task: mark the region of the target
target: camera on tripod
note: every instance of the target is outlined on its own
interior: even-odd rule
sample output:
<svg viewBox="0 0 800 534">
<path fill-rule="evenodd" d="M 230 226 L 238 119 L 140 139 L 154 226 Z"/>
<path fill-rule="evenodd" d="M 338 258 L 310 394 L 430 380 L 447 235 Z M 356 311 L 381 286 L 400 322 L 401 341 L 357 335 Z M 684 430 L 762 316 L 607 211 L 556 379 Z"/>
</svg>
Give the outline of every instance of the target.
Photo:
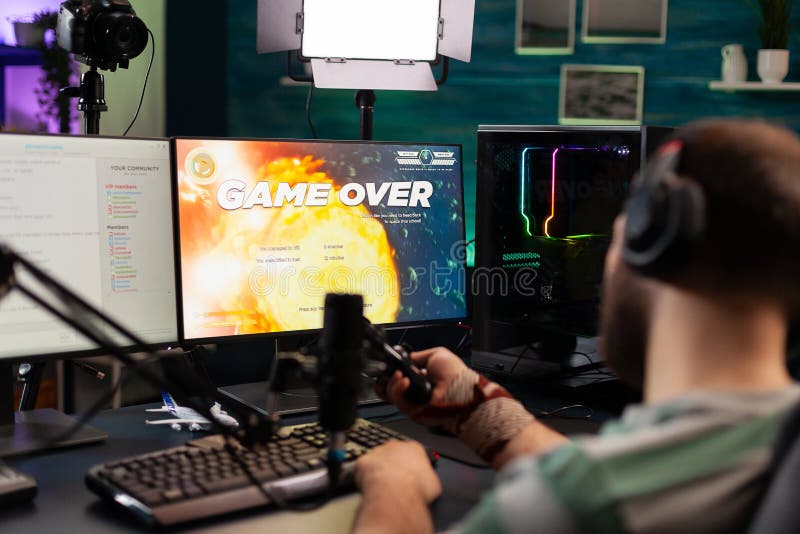
<svg viewBox="0 0 800 534">
<path fill-rule="evenodd" d="M 60 5 L 56 34 L 58 45 L 69 52 L 75 54 L 75 59 L 92 67 L 111 71 L 115 71 L 117 67 L 128 68 L 129 60 L 135 58 L 143 52 L 148 42 L 148 29 L 142 20 L 138 18 L 128 0 L 67 0 Z"/>
<path fill-rule="evenodd" d="M 80 87 L 62 87 L 59 93 L 69 98 L 78 98 L 78 110 L 84 113 L 84 134 L 97 135 L 100 130 L 100 114 L 108 110 L 105 98 L 103 75 L 96 70 L 100 69 L 114 71 L 119 67 L 127 69 L 131 60 L 143 52 L 148 42 L 148 34 L 152 35 L 142 20 L 138 18 L 128 0 L 67 0 L 61 4 L 57 23 L 56 36 L 58 45 L 74 55 L 76 60 L 89 66 L 89 70 L 81 74 Z"/>
</svg>

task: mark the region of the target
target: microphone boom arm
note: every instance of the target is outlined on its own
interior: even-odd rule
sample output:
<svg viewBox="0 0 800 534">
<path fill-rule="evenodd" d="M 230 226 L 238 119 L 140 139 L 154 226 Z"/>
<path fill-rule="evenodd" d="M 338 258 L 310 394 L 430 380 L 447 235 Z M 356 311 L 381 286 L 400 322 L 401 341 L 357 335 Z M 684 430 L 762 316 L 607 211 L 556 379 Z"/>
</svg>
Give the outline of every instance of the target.
<svg viewBox="0 0 800 534">
<path fill-rule="evenodd" d="M 109 316 L 70 290 L 31 262 L 4 244 L 0 244 L 0 299 L 13 289 L 18 290 L 57 318 L 89 339 L 123 363 L 129 366 L 152 385 L 162 390 L 172 390 L 185 400 L 188 406 L 207 418 L 216 431 L 246 444 L 267 441 L 272 434 L 277 422 L 274 415 L 269 421 L 233 404 L 214 389 L 207 393 L 212 399 L 224 405 L 241 418 L 242 432 L 236 432 L 219 422 L 211 412 L 210 408 L 192 398 L 181 384 L 169 384 L 142 364 L 160 359 L 157 349 Z M 18 280 L 14 270 L 20 266 L 46 289 L 61 304 L 61 308 Z M 103 327 L 109 328 L 129 341 L 139 351 L 147 353 L 149 357 L 140 361 L 132 357 L 104 331 Z M 73 433 L 81 425 L 77 425 L 67 433 Z M 79 424 L 87 422 L 80 419 Z"/>
</svg>

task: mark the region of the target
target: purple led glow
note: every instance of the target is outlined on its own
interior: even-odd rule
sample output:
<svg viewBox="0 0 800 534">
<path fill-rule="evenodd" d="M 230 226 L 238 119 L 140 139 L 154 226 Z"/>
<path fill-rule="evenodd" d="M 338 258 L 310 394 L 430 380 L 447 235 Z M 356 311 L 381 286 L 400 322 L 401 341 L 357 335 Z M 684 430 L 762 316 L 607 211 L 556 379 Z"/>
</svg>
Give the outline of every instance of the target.
<svg viewBox="0 0 800 534">
<path fill-rule="evenodd" d="M 587 147 L 578 147 L 569 146 L 565 147 L 559 147 L 554 150 L 552 154 L 552 170 L 551 193 L 551 211 L 549 216 L 544 223 L 544 235 L 551 238 L 548 227 L 550 222 L 555 216 L 556 190 L 556 182 L 557 156 L 561 150 L 578 151 L 599 151 L 602 149 Z"/>
<path fill-rule="evenodd" d="M 43 10 L 59 11 L 58 10 L 62 0 L 3 0 L 0 3 L 0 44 L 12 45 L 16 45 L 16 40 L 13 29 L 12 21 L 16 19 L 23 19 L 32 17 L 36 13 Z"/>
<path fill-rule="evenodd" d="M 5 101 L 0 103 L 5 108 L 6 122 L 5 126 L 21 130 L 35 130 L 39 124 L 36 116 L 39 111 L 39 105 L 34 91 L 39 86 L 39 79 L 42 73 L 40 68 L 35 66 L 14 66 L 5 68 L 4 86 L 5 92 Z M 63 0 L 1 0 L 0 5 L 0 44 L 15 46 L 16 42 L 12 21 L 18 19 L 29 19 L 36 13 L 43 10 L 57 11 Z M 71 126 L 73 132 L 79 130 L 79 121 L 75 120 Z M 49 124 L 48 131 L 57 132 L 57 124 Z"/>
</svg>

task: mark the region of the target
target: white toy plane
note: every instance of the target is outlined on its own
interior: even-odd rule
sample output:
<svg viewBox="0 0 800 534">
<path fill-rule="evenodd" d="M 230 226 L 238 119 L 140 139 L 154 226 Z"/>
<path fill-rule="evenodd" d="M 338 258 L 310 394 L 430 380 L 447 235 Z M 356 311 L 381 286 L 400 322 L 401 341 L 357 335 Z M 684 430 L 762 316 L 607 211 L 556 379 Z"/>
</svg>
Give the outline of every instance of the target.
<svg viewBox="0 0 800 534">
<path fill-rule="evenodd" d="M 181 425 L 186 425 L 189 430 L 193 432 L 211 429 L 211 424 L 207 419 L 194 410 L 189 408 L 179 406 L 168 392 L 162 391 L 163 407 L 156 409 L 147 409 L 146 412 L 169 413 L 176 417 L 175 419 L 153 420 L 146 420 L 146 424 L 151 425 L 160 425 L 169 424 L 171 428 L 177 431 L 181 430 Z M 215 403 L 210 409 L 213 416 L 221 423 L 226 426 L 234 428 L 238 427 L 238 422 L 224 411 L 221 407 L 219 403 Z"/>
</svg>

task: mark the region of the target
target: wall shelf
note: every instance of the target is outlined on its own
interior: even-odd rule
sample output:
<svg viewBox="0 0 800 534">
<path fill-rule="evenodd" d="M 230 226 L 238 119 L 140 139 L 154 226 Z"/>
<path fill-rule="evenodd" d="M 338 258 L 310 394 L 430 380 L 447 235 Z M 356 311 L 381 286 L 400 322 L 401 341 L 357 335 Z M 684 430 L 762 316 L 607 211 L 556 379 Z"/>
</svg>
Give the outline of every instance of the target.
<svg viewBox="0 0 800 534">
<path fill-rule="evenodd" d="M 738 82 L 730 83 L 719 81 L 713 81 L 709 83 L 709 89 L 716 91 L 726 91 L 730 92 L 739 91 L 800 91 L 800 83 L 794 82 L 786 82 L 778 84 L 766 84 L 762 82 Z"/>
</svg>

